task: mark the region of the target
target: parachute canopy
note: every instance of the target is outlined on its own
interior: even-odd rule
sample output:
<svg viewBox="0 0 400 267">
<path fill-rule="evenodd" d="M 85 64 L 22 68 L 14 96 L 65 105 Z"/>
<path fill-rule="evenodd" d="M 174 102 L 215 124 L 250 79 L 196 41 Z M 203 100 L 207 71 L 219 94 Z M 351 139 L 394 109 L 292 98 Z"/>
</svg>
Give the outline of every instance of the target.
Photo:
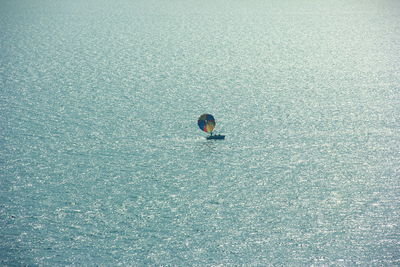
<svg viewBox="0 0 400 267">
<path fill-rule="evenodd" d="M 214 117 L 210 114 L 202 114 L 198 119 L 198 125 L 201 130 L 205 132 L 212 132 L 214 128 L 216 123 Z"/>
</svg>

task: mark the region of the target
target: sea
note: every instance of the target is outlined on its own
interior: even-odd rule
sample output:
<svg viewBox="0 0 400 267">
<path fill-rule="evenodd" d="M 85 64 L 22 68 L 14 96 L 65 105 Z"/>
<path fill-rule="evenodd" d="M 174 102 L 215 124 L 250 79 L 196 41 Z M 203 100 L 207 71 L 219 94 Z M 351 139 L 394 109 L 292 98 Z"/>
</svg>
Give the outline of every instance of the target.
<svg viewBox="0 0 400 267">
<path fill-rule="evenodd" d="M 400 0 L 117 0 L 0 0 L 0 266 L 400 266 Z M 224 134 L 226 140 L 205 140 L 208 134 L 198 129 L 197 120 L 204 113 L 212 114 L 216 121 L 215 133 Z"/>
</svg>

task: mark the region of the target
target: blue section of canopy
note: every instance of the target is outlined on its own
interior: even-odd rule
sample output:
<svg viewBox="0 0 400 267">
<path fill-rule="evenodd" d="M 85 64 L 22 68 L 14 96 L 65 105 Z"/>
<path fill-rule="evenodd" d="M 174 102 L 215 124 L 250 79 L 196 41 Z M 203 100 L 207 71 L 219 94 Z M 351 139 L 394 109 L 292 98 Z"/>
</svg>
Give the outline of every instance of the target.
<svg viewBox="0 0 400 267">
<path fill-rule="evenodd" d="M 210 114 L 207 114 L 206 116 L 206 120 L 209 121 L 215 121 L 214 117 Z"/>
<path fill-rule="evenodd" d="M 198 125 L 201 130 L 203 130 L 205 127 L 205 120 L 198 120 Z"/>
</svg>

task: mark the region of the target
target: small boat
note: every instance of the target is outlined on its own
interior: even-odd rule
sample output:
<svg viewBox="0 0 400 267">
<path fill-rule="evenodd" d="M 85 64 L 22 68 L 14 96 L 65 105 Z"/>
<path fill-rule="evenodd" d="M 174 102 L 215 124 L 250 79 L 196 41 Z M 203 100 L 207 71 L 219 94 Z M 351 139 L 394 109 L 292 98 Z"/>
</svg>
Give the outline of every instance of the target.
<svg viewBox="0 0 400 267">
<path fill-rule="evenodd" d="M 216 123 L 214 118 L 213 115 L 209 114 L 202 114 L 198 119 L 198 125 L 201 130 L 211 134 L 207 137 L 205 138 L 208 140 L 221 140 L 225 139 L 225 135 L 218 134 L 216 135 L 213 134 L 213 131 L 215 127 Z"/>
<path fill-rule="evenodd" d="M 206 138 L 208 140 L 221 140 L 225 139 L 225 135 L 222 135 L 219 134 L 215 135 L 211 135 Z"/>
</svg>

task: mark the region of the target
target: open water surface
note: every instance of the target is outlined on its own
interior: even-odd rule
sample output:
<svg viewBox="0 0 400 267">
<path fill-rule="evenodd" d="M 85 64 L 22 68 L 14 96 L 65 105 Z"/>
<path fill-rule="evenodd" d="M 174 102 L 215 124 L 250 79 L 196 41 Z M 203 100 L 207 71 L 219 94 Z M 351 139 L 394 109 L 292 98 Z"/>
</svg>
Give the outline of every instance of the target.
<svg viewBox="0 0 400 267">
<path fill-rule="evenodd" d="M 391 266 L 400 265 L 400 91 L 400 2 L 395 0 L 304 1 L 178 0 L 55 1 L 1 0 L 0 6 L 0 169 L 0 266 L 61 266 L 65 265 L 108 266 Z M 197 117 L 203 113 L 212 113 L 217 121 L 217 131 L 227 136 L 225 141 L 205 141 L 205 135 L 197 127 Z"/>
</svg>

